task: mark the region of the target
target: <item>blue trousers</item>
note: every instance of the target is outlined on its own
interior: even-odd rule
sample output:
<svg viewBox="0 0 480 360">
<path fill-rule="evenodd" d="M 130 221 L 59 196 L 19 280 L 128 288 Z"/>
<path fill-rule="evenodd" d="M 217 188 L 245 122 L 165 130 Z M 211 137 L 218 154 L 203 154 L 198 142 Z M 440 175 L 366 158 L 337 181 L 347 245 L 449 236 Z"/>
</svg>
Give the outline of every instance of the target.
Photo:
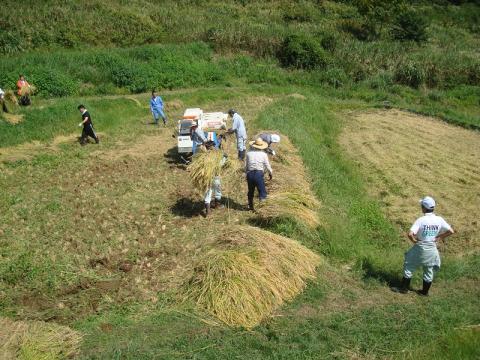
<svg viewBox="0 0 480 360">
<path fill-rule="evenodd" d="M 154 118 L 154 123 L 158 125 L 159 119 L 161 117 L 165 125 L 167 120 L 167 119 L 163 111 L 163 109 L 158 108 L 154 108 L 152 112 L 152 114 Z"/>
<path fill-rule="evenodd" d="M 247 172 L 248 193 L 248 197 L 249 207 L 253 210 L 253 201 L 255 189 L 258 189 L 259 195 L 260 200 L 263 200 L 267 198 L 267 192 L 265 187 L 264 176 L 264 172 L 259 170 L 253 170 Z"/>
</svg>

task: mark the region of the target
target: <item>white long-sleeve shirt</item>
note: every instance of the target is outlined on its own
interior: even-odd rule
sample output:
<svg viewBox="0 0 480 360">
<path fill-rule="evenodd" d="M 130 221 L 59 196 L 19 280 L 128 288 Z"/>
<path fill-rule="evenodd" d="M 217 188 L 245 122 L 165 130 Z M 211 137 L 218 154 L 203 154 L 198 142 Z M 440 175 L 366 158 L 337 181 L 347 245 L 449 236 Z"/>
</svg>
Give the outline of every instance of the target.
<svg viewBox="0 0 480 360">
<path fill-rule="evenodd" d="M 237 113 L 236 112 L 233 116 L 232 121 L 233 119 L 232 129 L 236 134 L 237 138 L 242 138 L 246 139 L 247 135 L 244 121 L 242 117 Z"/>
<path fill-rule="evenodd" d="M 267 154 L 261 150 L 249 150 L 246 155 L 246 172 L 256 170 L 265 171 L 265 169 L 271 174 L 273 174 L 271 166 L 269 162 Z"/>
</svg>

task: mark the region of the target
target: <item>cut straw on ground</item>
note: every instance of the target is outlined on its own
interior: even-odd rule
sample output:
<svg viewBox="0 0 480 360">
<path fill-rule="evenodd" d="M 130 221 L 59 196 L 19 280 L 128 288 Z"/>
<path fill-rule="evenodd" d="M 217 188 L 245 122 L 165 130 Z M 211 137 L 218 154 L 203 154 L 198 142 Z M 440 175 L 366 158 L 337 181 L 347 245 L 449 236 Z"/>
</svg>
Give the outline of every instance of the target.
<svg viewBox="0 0 480 360">
<path fill-rule="evenodd" d="M 258 324 L 286 301 L 293 299 L 305 286 L 307 280 L 315 277 L 316 269 L 321 260 L 319 256 L 296 241 L 251 226 L 237 226 L 218 237 L 213 249 L 206 253 L 199 261 L 192 276 L 184 287 L 186 300 L 194 301 L 198 307 L 210 313 L 226 324 L 232 326 L 242 326 L 246 328 L 252 328 Z"/>
<path fill-rule="evenodd" d="M 15 321 L 5 318 L 0 318 L 0 358 L 6 360 L 14 359 L 31 360 L 51 360 L 72 358 L 79 353 L 79 349 L 82 337 L 79 333 L 73 330 L 68 327 L 40 321 Z"/>
<path fill-rule="evenodd" d="M 270 194 L 268 198 L 257 207 L 257 214 L 261 221 L 272 222 L 282 219 L 291 219 L 312 228 L 317 228 L 320 224 L 318 216 L 319 202 L 312 194 L 299 193 L 297 188 L 291 191 Z"/>
</svg>

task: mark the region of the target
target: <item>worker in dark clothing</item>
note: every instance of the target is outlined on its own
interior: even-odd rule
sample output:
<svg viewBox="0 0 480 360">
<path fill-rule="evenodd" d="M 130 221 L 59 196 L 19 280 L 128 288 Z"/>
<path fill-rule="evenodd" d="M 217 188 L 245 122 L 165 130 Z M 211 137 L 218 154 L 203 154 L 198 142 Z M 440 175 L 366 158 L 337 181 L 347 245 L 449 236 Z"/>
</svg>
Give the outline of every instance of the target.
<svg viewBox="0 0 480 360">
<path fill-rule="evenodd" d="M 83 147 L 88 141 L 89 136 L 93 138 L 94 139 L 96 144 L 100 143 L 99 142 L 99 139 L 94 130 L 92 120 L 90 115 L 84 105 L 79 105 L 78 108 L 82 115 L 82 121 L 83 122 L 79 123 L 79 127 L 83 127 L 82 134 L 80 139 L 80 143 Z"/>
</svg>

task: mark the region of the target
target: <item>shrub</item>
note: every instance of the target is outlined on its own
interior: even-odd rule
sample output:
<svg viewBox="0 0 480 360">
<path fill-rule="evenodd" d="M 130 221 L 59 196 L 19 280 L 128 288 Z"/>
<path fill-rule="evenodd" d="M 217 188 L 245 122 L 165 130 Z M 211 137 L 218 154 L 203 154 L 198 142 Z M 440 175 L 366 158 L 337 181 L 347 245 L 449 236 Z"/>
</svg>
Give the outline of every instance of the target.
<svg viewBox="0 0 480 360">
<path fill-rule="evenodd" d="M 59 97 L 73 95 L 78 93 L 80 85 L 79 82 L 73 79 L 64 73 L 58 72 L 52 69 L 40 69 L 32 71 L 31 78 L 32 83 L 36 86 L 38 90 L 38 94 L 44 96 L 48 96 Z"/>
<path fill-rule="evenodd" d="M 423 69 L 415 62 L 410 60 L 406 62 L 399 64 L 395 72 L 394 78 L 397 83 L 415 88 L 417 88 L 424 82 L 425 78 L 425 73 Z"/>
<path fill-rule="evenodd" d="M 355 19 L 344 19 L 340 24 L 340 29 L 345 32 L 349 33 L 359 40 L 364 41 L 373 40 L 377 38 L 378 34 L 376 29 L 373 23 L 364 21 L 360 21 Z"/>
<path fill-rule="evenodd" d="M 395 40 L 404 41 L 411 41 L 422 42 L 427 40 L 427 34 L 426 29 L 428 24 L 424 17 L 415 11 L 411 9 L 407 9 L 400 12 L 395 18 L 392 25 L 391 34 Z"/>
<path fill-rule="evenodd" d="M 299 69 L 304 69 L 325 68 L 328 63 L 328 58 L 326 53 L 317 41 L 304 35 L 293 34 L 286 36 L 280 49 L 277 54 L 277 56 L 283 67 L 291 67 Z"/>
<path fill-rule="evenodd" d="M 337 44 L 337 40 L 335 36 L 331 34 L 326 34 L 328 35 L 323 36 L 320 42 L 323 49 L 332 52 L 336 49 Z"/>
<path fill-rule="evenodd" d="M 17 34 L 12 33 L 7 31 L 1 31 L 0 34 L 0 53 L 7 54 L 9 54 L 22 51 L 24 50 L 22 46 L 22 44 Z"/>
<path fill-rule="evenodd" d="M 394 81 L 393 75 L 391 72 L 385 71 L 381 71 L 367 81 L 368 86 L 372 89 L 384 90 L 390 88 L 393 84 L 393 79 Z"/>
</svg>

